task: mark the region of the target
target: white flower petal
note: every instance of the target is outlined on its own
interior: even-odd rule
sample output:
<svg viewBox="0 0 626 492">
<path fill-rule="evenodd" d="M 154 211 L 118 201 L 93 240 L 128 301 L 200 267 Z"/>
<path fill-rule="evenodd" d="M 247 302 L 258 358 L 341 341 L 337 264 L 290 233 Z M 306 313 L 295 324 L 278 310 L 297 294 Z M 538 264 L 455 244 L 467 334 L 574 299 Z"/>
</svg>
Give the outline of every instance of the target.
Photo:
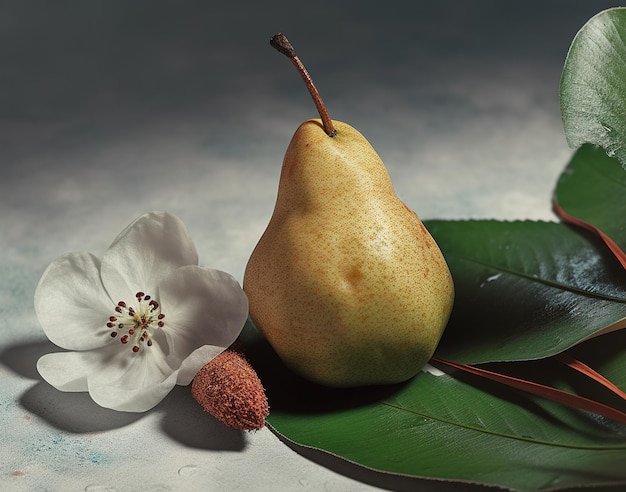
<svg viewBox="0 0 626 492">
<path fill-rule="evenodd" d="M 100 262 L 96 257 L 88 253 L 69 253 L 53 261 L 44 272 L 35 291 L 34 306 L 37 317 L 47 337 L 54 343 L 62 348 L 74 350 L 88 350 L 103 346 L 110 342 L 109 330 L 105 325 L 114 307 L 105 290 L 100 279 Z"/>
<path fill-rule="evenodd" d="M 133 299 L 136 292 L 143 291 L 153 296 L 158 295 L 150 289 L 156 289 L 159 283 L 173 271 L 182 266 L 198 264 L 198 255 L 192 240 L 181 220 L 175 216 L 165 212 L 151 212 L 140 217 L 127 227 L 113 242 L 102 259 L 101 272 L 102 281 L 113 301 Z"/>
<path fill-rule="evenodd" d="M 148 348 L 144 347 L 140 352 L 134 354 L 128 346 L 112 347 L 116 352 L 111 354 L 104 369 L 97 373 L 92 373 L 88 380 L 88 387 L 90 395 L 95 402 L 104 407 L 120 411 L 139 412 L 147 411 L 155 406 L 169 393 L 176 383 L 177 373 L 173 368 L 167 365 L 164 355 L 156 345 Z"/>
<path fill-rule="evenodd" d="M 169 377 L 160 383 L 148 386 L 140 385 L 133 388 L 126 388 L 113 385 L 108 385 L 90 384 L 89 390 L 91 398 L 100 406 L 118 411 L 135 412 L 144 412 L 150 410 L 163 400 L 169 393 L 176 383 L 176 373 L 172 373 Z"/>
<path fill-rule="evenodd" d="M 163 281 L 160 286 L 161 312 L 165 314 L 165 325 L 157 334 L 165 336 L 165 342 L 160 336 L 155 338 L 166 354 L 169 365 L 178 367 L 183 364 L 178 377 L 178 384 L 188 384 L 199 369 L 233 343 L 240 333 L 248 315 L 248 300 L 236 279 L 227 273 L 221 271 L 195 266 L 186 266 L 178 269 Z M 195 352 L 205 345 L 212 347 Z M 193 353 L 193 357 L 185 361 Z"/>
<path fill-rule="evenodd" d="M 46 354 L 39 358 L 37 365 L 37 369 L 44 380 L 60 391 L 73 392 L 87 391 L 87 379 L 89 374 L 99 368 L 94 363 L 94 353 L 90 351 L 85 352 L 61 352 Z"/>
</svg>

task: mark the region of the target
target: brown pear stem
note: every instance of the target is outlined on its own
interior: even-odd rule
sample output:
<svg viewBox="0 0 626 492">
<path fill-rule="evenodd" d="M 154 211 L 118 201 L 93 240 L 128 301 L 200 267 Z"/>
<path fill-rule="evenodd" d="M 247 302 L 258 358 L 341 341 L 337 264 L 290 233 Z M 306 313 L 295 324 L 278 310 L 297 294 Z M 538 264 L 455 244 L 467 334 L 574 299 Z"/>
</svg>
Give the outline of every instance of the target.
<svg viewBox="0 0 626 492">
<path fill-rule="evenodd" d="M 270 41 L 271 46 L 289 58 L 292 62 L 300 74 L 314 102 L 322 121 L 323 127 L 328 136 L 333 137 L 337 134 L 329 114 L 323 101 L 313 82 L 311 77 L 305 67 L 296 54 L 294 48 L 286 37 L 280 32 L 272 37 Z"/>
</svg>

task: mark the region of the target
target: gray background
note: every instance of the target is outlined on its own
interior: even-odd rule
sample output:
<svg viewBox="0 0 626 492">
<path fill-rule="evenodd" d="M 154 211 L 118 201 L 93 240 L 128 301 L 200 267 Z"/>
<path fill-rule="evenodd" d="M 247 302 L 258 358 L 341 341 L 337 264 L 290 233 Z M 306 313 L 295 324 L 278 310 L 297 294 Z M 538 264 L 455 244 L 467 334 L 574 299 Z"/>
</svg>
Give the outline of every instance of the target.
<svg viewBox="0 0 626 492">
<path fill-rule="evenodd" d="M 41 333 L 32 310 L 32 292 L 45 266 L 66 251 L 87 250 L 100 255 L 121 229 L 137 216 L 149 210 L 166 210 L 181 216 L 194 238 L 203 264 L 228 271 L 241 280 L 248 257 L 272 213 L 283 154 L 298 123 L 316 114 L 310 99 L 291 64 L 267 45 L 271 35 L 280 30 L 287 34 L 315 80 L 333 118 L 349 122 L 367 136 L 386 163 L 400 197 L 423 218 L 555 219 L 549 202 L 556 179 L 573 152 L 565 144 L 559 113 L 558 84 L 563 61 L 573 36 L 589 17 L 615 3 L 599 1 L 455 1 L 431 2 L 358 1 L 313 2 L 87 1 L 1 1 L 0 6 L 0 329 L 0 417 L 4 442 L 0 452 L 0 485 L 20 490 L 194 490 L 365 490 L 378 487 L 400 490 L 468 490 L 466 486 L 389 476 L 362 469 L 323 454 L 286 446 L 267 429 L 250 435 L 231 431 L 201 412 L 185 388 L 178 388 L 160 405 L 146 415 L 118 414 L 100 409 L 84 394 L 61 394 L 41 381 L 33 367 L 39 355 L 55 349 Z"/>
</svg>

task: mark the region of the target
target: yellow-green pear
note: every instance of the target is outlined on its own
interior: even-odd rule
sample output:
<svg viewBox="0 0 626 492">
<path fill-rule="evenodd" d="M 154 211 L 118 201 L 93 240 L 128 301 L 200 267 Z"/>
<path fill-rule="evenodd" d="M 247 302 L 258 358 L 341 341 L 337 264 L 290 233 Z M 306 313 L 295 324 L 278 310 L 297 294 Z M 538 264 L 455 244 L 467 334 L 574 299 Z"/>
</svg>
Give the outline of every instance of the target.
<svg viewBox="0 0 626 492">
<path fill-rule="evenodd" d="M 326 116 L 325 120 L 307 120 L 295 132 L 284 157 L 274 212 L 246 267 L 243 286 L 249 300 L 251 319 L 287 366 L 309 380 L 332 387 L 348 387 L 402 382 L 416 375 L 433 354 L 449 318 L 454 298 L 453 280 L 441 251 L 419 218 L 396 195 L 389 175 L 379 156 L 363 135 L 346 123 L 331 120 Z"/>
</svg>

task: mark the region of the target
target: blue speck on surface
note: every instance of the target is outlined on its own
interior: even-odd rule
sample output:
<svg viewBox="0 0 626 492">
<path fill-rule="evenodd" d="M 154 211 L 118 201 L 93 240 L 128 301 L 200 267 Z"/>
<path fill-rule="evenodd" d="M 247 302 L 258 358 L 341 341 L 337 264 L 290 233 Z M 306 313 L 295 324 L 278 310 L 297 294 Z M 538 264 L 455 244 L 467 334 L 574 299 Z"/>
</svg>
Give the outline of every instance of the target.
<svg viewBox="0 0 626 492">
<path fill-rule="evenodd" d="M 93 453 L 89 455 L 89 460 L 91 463 L 98 464 L 104 462 L 107 458 L 105 454 L 99 453 Z"/>
</svg>

